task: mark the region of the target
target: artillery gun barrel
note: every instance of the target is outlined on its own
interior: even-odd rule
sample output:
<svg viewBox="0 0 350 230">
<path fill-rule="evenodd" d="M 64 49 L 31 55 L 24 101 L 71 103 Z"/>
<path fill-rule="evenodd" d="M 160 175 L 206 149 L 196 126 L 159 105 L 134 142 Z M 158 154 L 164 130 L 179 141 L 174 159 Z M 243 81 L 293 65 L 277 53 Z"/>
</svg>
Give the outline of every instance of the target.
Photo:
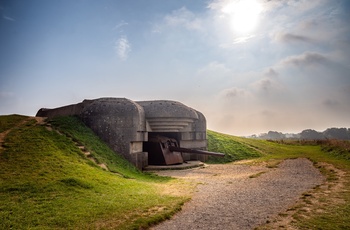
<svg viewBox="0 0 350 230">
<path fill-rule="evenodd" d="M 171 146 L 169 146 L 169 150 L 172 152 L 181 152 L 190 153 L 199 154 L 215 156 L 220 157 L 224 157 L 225 155 L 226 154 L 220 153 L 207 151 L 201 150 L 191 149 L 179 147 Z"/>
</svg>

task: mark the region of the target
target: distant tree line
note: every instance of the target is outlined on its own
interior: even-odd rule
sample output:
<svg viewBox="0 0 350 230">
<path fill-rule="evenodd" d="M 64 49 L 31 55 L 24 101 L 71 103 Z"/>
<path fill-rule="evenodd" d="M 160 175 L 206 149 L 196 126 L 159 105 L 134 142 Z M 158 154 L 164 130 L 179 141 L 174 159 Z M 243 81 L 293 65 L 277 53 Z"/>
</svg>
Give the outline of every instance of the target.
<svg viewBox="0 0 350 230">
<path fill-rule="evenodd" d="M 304 140 L 322 140 L 329 139 L 346 140 L 350 140 L 350 128 L 329 128 L 324 131 L 320 132 L 310 129 L 303 130 L 301 133 L 295 134 L 289 133 L 285 134 L 280 132 L 274 131 L 270 131 L 267 133 L 263 133 L 259 135 L 253 135 L 248 137 L 251 138 L 259 139 L 274 140 L 293 139 Z"/>
</svg>

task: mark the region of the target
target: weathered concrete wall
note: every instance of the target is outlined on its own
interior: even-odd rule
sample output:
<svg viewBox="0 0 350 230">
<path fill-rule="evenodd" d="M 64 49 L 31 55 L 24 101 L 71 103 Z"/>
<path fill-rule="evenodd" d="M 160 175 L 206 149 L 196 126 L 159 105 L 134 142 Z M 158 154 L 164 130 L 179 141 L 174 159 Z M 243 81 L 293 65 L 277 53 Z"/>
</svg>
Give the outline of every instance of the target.
<svg viewBox="0 0 350 230">
<path fill-rule="evenodd" d="M 90 102 L 91 101 L 86 100 L 82 102 L 77 104 L 69 105 L 53 109 L 42 108 L 37 112 L 36 116 L 39 117 L 48 117 L 53 118 L 51 117 L 68 116 L 79 115 L 84 106 Z"/>
<path fill-rule="evenodd" d="M 192 129 L 190 132 L 183 132 L 181 133 L 181 137 L 179 143 L 181 147 L 197 149 L 203 150 L 207 150 L 207 137 L 206 139 L 207 134 L 206 119 L 204 115 L 200 112 L 196 111 L 198 118 L 198 119 L 194 121 Z M 185 161 L 192 160 L 197 160 L 205 162 L 208 158 L 208 156 L 206 155 L 193 154 L 187 153 L 183 153 L 183 157 Z"/>
<path fill-rule="evenodd" d="M 141 101 L 135 102 L 142 106 L 145 112 L 145 116 L 150 128 L 148 131 L 153 132 L 174 132 L 193 131 L 192 123 L 197 120 L 198 120 L 198 116 L 195 110 L 179 102 L 171 101 L 160 100 L 158 101 Z"/>
<path fill-rule="evenodd" d="M 156 101 L 141 101 L 137 102 L 124 98 L 102 98 L 93 100 L 85 100 L 80 103 L 53 109 L 39 109 L 37 116 L 53 118 L 59 116 L 68 116 L 73 115 L 77 116 L 117 153 L 122 155 L 140 169 L 148 165 L 148 153 L 143 151 L 143 142 L 148 141 L 148 136 L 157 133 L 166 136 L 176 138 L 181 147 L 207 150 L 206 129 L 206 120 L 203 114 L 179 102 L 162 100 Z M 185 160 L 191 160 L 195 159 L 205 161 L 207 156 L 192 154 L 183 154 Z"/>
<path fill-rule="evenodd" d="M 138 101 L 137 103 L 144 107 L 146 119 L 149 124 L 149 132 L 155 132 L 159 134 L 163 133 L 165 136 L 170 135 L 175 138 L 173 133 L 179 133 L 175 136 L 181 147 L 205 150 L 207 149 L 206 130 L 206 120 L 203 114 L 179 102 L 159 100 L 160 101 Z M 199 160 L 203 161 L 207 160 L 208 156 L 188 153 L 183 153 L 184 160 Z"/>
<path fill-rule="evenodd" d="M 92 101 L 89 105 L 84 107 L 80 114 L 82 121 L 89 127 L 116 152 L 121 154 L 128 160 L 140 168 L 141 168 L 147 159 L 147 153 L 142 152 L 142 147 L 143 141 L 147 141 L 146 124 L 145 115 L 142 107 L 129 99 L 121 98 L 103 98 Z"/>
</svg>

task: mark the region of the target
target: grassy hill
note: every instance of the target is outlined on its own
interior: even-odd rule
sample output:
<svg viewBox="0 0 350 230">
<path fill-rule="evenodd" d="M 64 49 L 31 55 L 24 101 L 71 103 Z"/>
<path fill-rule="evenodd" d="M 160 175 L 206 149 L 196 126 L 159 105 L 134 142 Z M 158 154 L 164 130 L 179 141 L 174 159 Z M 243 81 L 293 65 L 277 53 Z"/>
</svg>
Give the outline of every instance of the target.
<svg viewBox="0 0 350 230">
<path fill-rule="evenodd" d="M 235 161 L 240 160 L 250 159 L 260 157 L 263 155 L 259 150 L 242 142 L 243 138 L 223 134 L 209 130 L 207 132 L 208 146 L 208 150 L 213 152 L 217 152 L 224 153 L 225 157 L 221 158 L 217 157 L 210 157 L 207 163 L 227 163 Z"/>
<path fill-rule="evenodd" d="M 6 135 L 0 155 L 0 229 L 109 229 L 137 229 L 141 227 L 146 227 L 168 217 L 178 210 L 189 197 L 188 193 L 181 193 L 180 191 L 190 191 L 190 186 L 172 179 L 142 173 L 135 168 L 125 160 L 115 154 L 86 127 L 78 120 L 72 117 L 53 120 L 50 126 L 38 124 L 36 120 L 22 116 L 0 116 L 1 130 L 12 129 Z M 76 143 L 86 146 L 98 163 L 104 163 L 109 170 L 105 170 L 85 156 Z M 172 194 L 168 193 L 168 187 L 172 187 Z"/>
<path fill-rule="evenodd" d="M 180 206 L 189 199 L 194 186 L 182 181 L 141 172 L 124 159 L 117 155 L 80 121 L 73 117 L 64 117 L 43 123 L 30 117 L 16 115 L 0 116 L 0 229 L 141 229 L 168 218 L 182 207 Z M 281 143 L 243 138 L 208 131 L 208 150 L 226 153 L 225 158 L 211 158 L 210 163 L 229 163 L 236 160 L 251 159 L 250 164 L 264 162 L 269 167 L 276 167 L 280 161 L 287 158 L 306 157 L 312 160 L 327 177 L 330 182 L 340 180 L 333 171 L 317 164 L 321 162 L 328 162 L 344 172 L 344 189 L 329 194 L 325 197 L 320 197 L 318 203 L 308 208 L 308 213 L 301 211 L 295 217 L 297 226 L 303 229 L 313 229 L 313 226 L 324 226 L 318 229 L 343 229 L 350 228 L 350 158 L 349 142 L 306 142 Z M 302 210 L 306 207 L 301 206 L 296 210 Z"/>
</svg>

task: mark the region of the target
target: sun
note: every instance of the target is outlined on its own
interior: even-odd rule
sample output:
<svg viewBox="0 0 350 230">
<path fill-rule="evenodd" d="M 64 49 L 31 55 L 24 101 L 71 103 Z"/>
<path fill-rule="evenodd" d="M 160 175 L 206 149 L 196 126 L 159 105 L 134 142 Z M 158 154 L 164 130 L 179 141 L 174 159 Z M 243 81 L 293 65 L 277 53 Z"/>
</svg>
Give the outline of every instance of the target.
<svg viewBox="0 0 350 230">
<path fill-rule="evenodd" d="M 262 5 L 256 0 L 236 0 L 238 1 L 233 1 L 229 3 L 223 8 L 223 12 L 229 17 L 229 21 L 230 25 L 235 32 L 241 34 L 247 34 L 251 32 L 255 29 L 258 24 L 259 20 L 259 16 L 262 10 Z"/>
</svg>

